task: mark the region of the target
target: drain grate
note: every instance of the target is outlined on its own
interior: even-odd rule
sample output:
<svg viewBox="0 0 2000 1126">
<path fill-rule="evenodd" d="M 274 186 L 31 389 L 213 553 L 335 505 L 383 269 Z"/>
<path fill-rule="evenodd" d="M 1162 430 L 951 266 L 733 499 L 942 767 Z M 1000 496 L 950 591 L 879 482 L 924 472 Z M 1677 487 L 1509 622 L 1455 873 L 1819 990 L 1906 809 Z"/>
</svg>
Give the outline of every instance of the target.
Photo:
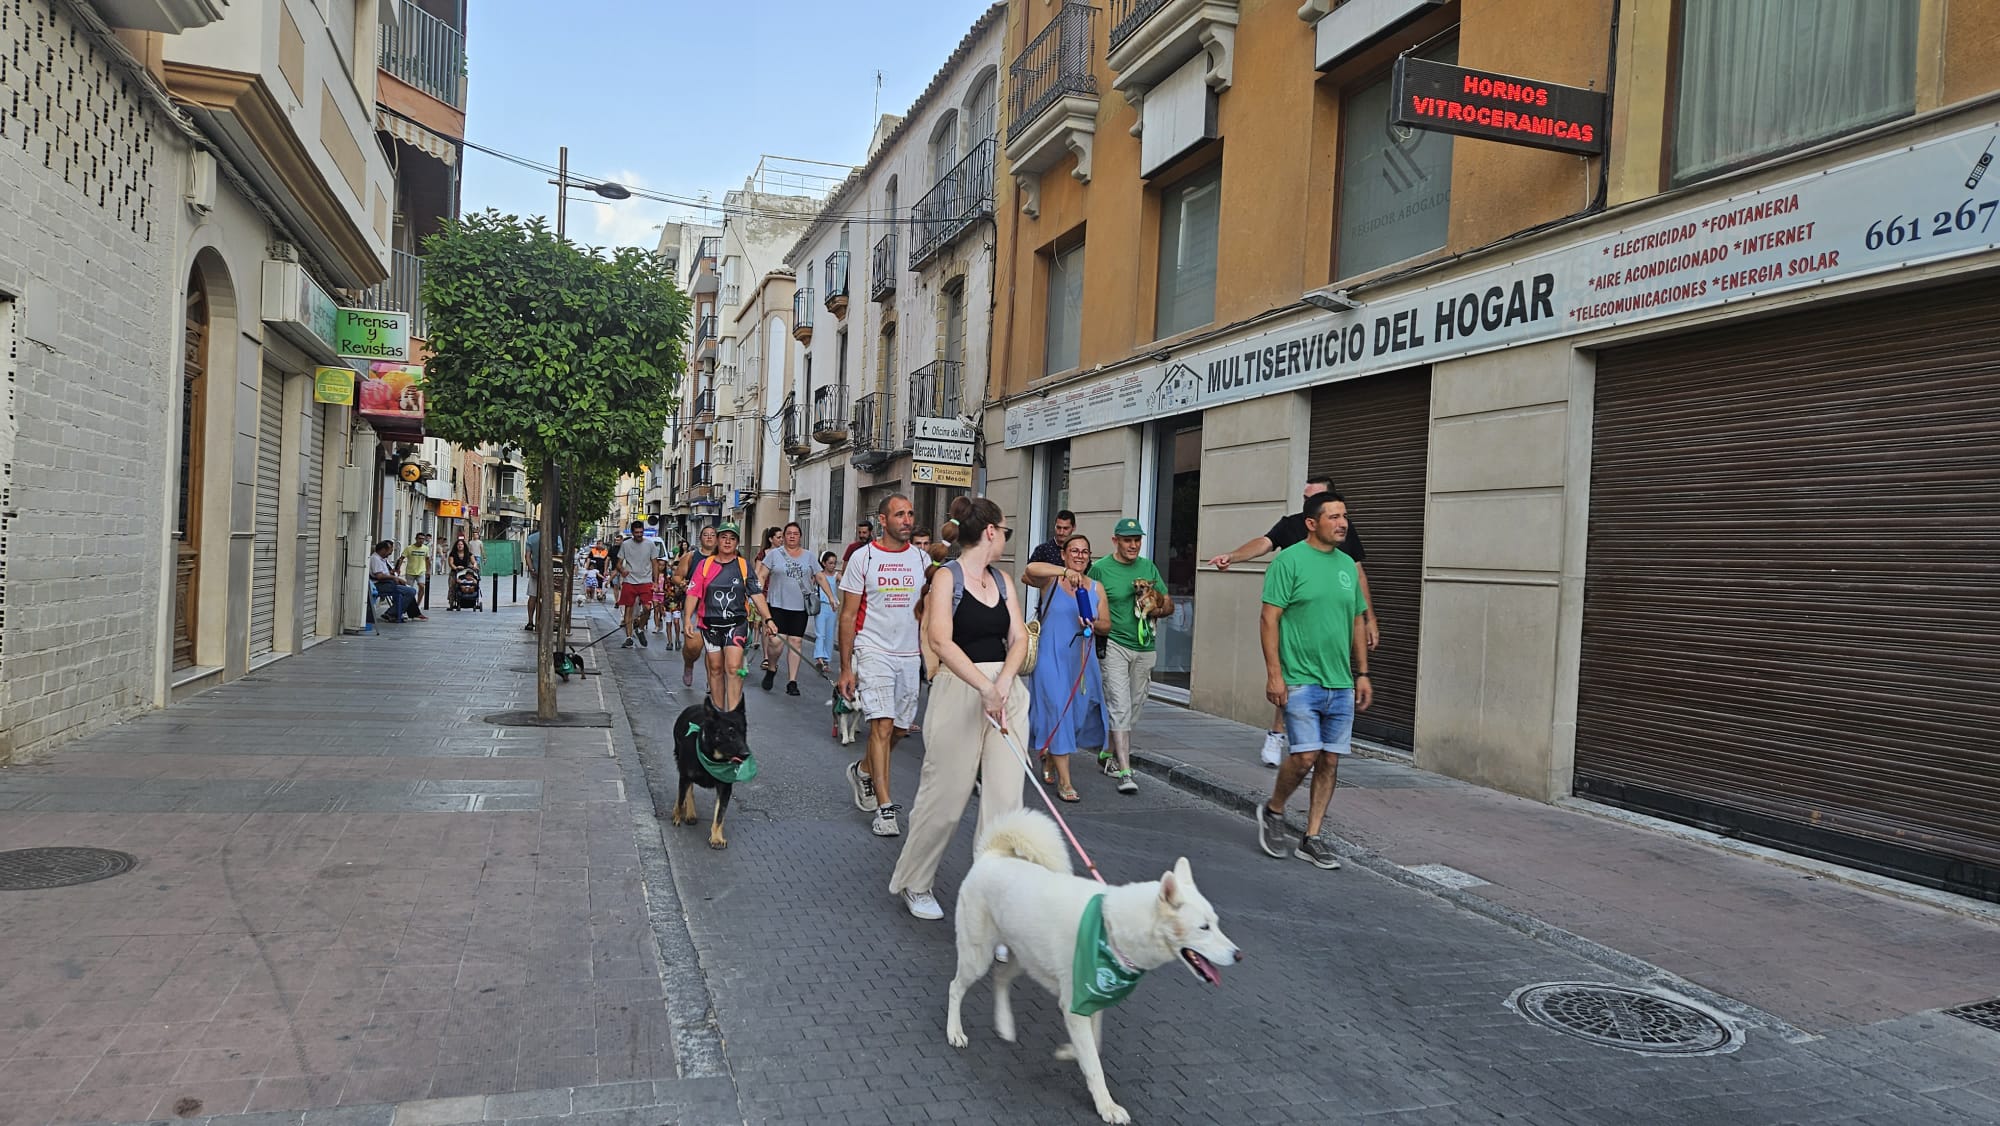
<svg viewBox="0 0 2000 1126">
<path fill-rule="evenodd" d="M 1735 1041 L 1734 1031 L 1701 1009 L 1648 992 L 1614 986 L 1584 983 L 1551 983 L 1527 987 L 1511 999 L 1517 1010 L 1529 1019 L 1548 1028 L 1604 1046 L 1649 1054 L 1690 1055 L 1714 1052 L 1731 1046 Z"/>
<path fill-rule="evenodd" d="M 78 885 L 121 875 L 137 866 L 137 858 L 127 853 L 94 847 L 38 847 L 0 852 L 0 891 L 42 890 Z"/>
<path fill-rule="evenodd" d="M 1944 1010 L 1945 1014 L 1996 1031 L 2000 1031 L 2000 998 L 1988 1001 L 1970 1004 Z"/>
</svg>

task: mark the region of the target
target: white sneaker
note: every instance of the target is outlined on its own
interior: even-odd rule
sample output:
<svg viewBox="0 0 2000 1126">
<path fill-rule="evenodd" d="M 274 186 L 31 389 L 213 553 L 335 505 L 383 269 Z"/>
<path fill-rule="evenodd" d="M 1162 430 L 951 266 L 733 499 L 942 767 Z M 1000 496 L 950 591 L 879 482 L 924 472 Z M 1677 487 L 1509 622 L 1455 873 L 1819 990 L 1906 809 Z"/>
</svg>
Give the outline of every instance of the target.
<svg viewBox="0 0 2000 1126">
<path fill-rule="evenodd" d="M 895 804 L 881 805 L 876 809 L 874 818 L 871 824 L 871 831 L 876 835 L 882 837 L 899 837 L 901 832 L 897 816 L 899 807 Z"/>
<path fill-rule="evenodd" d="M 943 911 L 931 892 L 925 891 L 906 890 L 902 895 L 907 909 L 913 917 L 923 920 L 938 920 L 943 918 Z"/>
<path fill-rule="evenodd" d="M 995 961 L 1005 964 L 1011 961 L 1011 952 L 1005 943 L 996 944 L 994 955 Z"/>
<path fill-rule="evenodd" d="M 1271 767 L 1279 767 L 1289 750 L 1289 739 L 1286 733 L 1278 731 L 1267 732 L 1261 751 L 1261 760 L 1264 765 Z"/>
</svg>

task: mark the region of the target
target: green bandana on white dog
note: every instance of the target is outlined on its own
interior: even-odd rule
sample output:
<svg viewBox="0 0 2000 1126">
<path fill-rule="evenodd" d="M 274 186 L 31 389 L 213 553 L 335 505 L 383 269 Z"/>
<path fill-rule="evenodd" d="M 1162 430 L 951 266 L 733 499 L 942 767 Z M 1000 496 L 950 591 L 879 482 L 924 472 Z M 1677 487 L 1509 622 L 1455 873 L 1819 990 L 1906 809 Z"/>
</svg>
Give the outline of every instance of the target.
<svg viewBox="0 0 2000 1126">
<path fill-rule="evenodd" d="M 1121 1001 L 1135 989 L 1145 972 L 1128 965 L 1112 946 L 1105 928 L 1102 913 L 1104 894 L 1099 894 L 1089 901 L 1080 918 L 1074 955 L 1071 1012 L 1087 1016 Z"/>
</svg>

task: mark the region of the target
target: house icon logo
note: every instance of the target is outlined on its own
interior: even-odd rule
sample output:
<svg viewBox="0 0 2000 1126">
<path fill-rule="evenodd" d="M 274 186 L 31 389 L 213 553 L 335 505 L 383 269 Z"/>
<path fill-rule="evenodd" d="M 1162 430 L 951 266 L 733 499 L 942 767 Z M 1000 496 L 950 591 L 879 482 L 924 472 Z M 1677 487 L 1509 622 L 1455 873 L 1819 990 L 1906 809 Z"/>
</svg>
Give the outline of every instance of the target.
<svg viewBox="0 0 2000 1126">
<path fill-rule="evenodd" d="M 1194 406 L 1199 398 L 1201 377 L 1195 370 L 1184 363 L 1176 362 L 1167 369 L 1152 397 L 1152 405 L 1155 410 L 1175 410 Z"/>
</svg>

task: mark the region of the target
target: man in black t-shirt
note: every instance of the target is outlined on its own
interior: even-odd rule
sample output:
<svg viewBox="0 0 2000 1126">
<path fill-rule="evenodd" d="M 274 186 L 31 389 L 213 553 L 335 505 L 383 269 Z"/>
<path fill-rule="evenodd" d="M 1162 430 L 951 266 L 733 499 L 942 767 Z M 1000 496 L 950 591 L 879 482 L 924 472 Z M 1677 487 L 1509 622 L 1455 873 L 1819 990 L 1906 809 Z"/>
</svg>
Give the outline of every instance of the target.
<svg viewBox="0 0 2000 1126">
<path fill-rule="evenodd" d="M 1054 517 L 1052 538 L 1036 546 L 1029 556 L 1028 563 L 1047 563 L 1059 567 L 1063 566 L 1062 549 L 1074 532 L 1076 521 L 1074 513 L 1065 509 L 1057 512 Z"/>
<path fill-rule="evenodd" d="M 1255 538 L 1229 553 L 1213 557 L 1209 563 L 1219 571 L 1226 571 L 1234 564 L 1248 561 L 1303 541 L 1306 537 L 1304 510 L 1283 516 L 1266 534 Z M 1373 651 L 1380 643 L 1379 629 L 1365 566 L 1366 555 L 1358 530 L 1350 519 L 1347 534 L 1338 549 L 1354 560 L 1367 608 L 1363 616 L 1368 650 Z M 1288 742 L 1285 732 L 1283 709 L 1279 708 L 1268 731 L 1262 751 L 1264 765 L 1275 767 L 1284 761 Z M 1307 499 L 1334 489 L 1331 476 L 1313 476 L 1304 485 L 1303 496 Z"/>
</svg>

